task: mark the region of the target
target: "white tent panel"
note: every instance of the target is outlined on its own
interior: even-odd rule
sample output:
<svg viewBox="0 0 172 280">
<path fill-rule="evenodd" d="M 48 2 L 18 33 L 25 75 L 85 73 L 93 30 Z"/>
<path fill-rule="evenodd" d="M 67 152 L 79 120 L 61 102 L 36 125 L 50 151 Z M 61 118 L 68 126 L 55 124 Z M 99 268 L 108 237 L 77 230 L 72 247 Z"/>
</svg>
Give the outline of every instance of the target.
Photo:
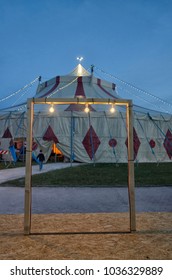
<svg viewBox="0 0 172 280">
<path fill-rule="evenodd" d="M 120 110 L 113 114 L 109 113 L 110 105 L 90 105 L 91 110 L 88 114 L 84 112 L 85 105 L 80 105 L 58 105 L 54 106 L 55 111 L 52 115 L 48 110 L 50 105 L 34 105 L 35 115 L 34 114 L 33 137 L 38 146 L 33 150 L 36 156 L 40 148 L 43 150 L 47 160 L 51 152 L 52 143 L 55 143 L 65 156 L 72 160 L 83 162 L 127 162 L 127 139 L 126 116 L 124 110 Z M 171 115 L 163 115 L 159 113 L 141 113 L 134 111 L 134 140 L 135 162 L 170 162 L 172 157 L 172 119 Z M 100 79 L 91 74 L 79 64 L 71 73 L 65 76 L 57 76 L 45 82 L 39 83 L 36 93 L 34 97 L 55 98 L 105 98 L 114 101 L 120 98 L 116 91 L 115 84 Z M 17 106 L 11 108 L 8 113 L 2 112 L 0 116 L 0 138 L 26 138 L 27 130 L 27 120 L 25 102 Z M 25 109 L 22 112 L 18 111 L 21 106 Z"/>
</svg>

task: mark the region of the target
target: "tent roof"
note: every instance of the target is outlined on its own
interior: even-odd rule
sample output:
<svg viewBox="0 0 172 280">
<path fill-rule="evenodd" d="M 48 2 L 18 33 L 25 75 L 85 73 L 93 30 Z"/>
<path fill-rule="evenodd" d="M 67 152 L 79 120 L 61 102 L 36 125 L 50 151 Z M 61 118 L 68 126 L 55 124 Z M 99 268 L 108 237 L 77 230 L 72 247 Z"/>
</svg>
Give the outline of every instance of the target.
<svg viewBox="0 0 172 280">
<path fill-rule="evenodd" d="M 118 98 L 115 89 L 115 84 L 100 79 L 95 77 L 92 72 L 91 74 L 79 63 L 74 70 L 68 74 L 61 76 L 57 76 L 53 78 L 39 84 L 36 91 L 35 98 L 76 98 L 103 98 L 116 99 Z M 57 109 L 68 111 L 84 111 L 85 106 L 76 104 L 78 105 L 59 105 Z M 90 106 L 91 111 L 101 111 L 106 109 L 101 105 L 97 106 Z M 36 111 L 47 111 L 47 105 L 36 105 L 35 108 Z"/>
<path fill-rule="evenodd" d="M 81 64 L 78 64 L 69 74 L 60 76 L 56 76 L 44 82 L 40 82 L 37 88 L 36 93 L 33 97 L 38 98 L 46 97 L 49 98 L 92 98 L 104 98 L 115 99 L 119 98 L 115 90 L 116 85 L 115 84 L 98 78 L 93 75 L 93 70 L 90 74 Z M 27 100 L 23 100 L 22 103 L 20 100 L 20 103 L 14 102 L 17 105 L 11 105 L 13 106 L 8 105 L 8 108 L 3 108 L 3 111 L 7 110 L 10 111 L 20 110 L 25 111 L 26 109 L 26 104 Z M 62 105 L 60 110 L 73 111 L 83 111 L 83 106 L 79 105 L 72 105 L 68 106 Z M 47 111 L 47 106 L 43 105 L 36 105 L 34 110 L 41 111 Z M 106 110 L 101 106 L 97 106 L 100 108 L 95 109 L 93 105 L 90 109 L 94 111 L 97 110 Z"/>
<path fill-rule="evenodd" d="M 40 98 L 44 97 L 63 98 L 103 98 L 116 99 L 120 97 L 116 93 L 115 88 L 115 84 L 97 78 L 91 74 L 79 63 L 76 68 L 69 74 L 64 76 L 57 76 L 49 80 L 39 84 L 35 97 Z M 63 110 L 72 111 L 83 111 L 83 106 L 79 105 L 71 105 L 69 106 L 62 106 Z M 93 105 L 91 110 L 96 110 Z M 98 110 L 101 110 L 100 105 Z"/>
<path fill-rule="evenodd" d="M 124 100 L 123 89 L 125 94 L 127 92 L 127 100 L 129 96 L 128 96 L 131 92 L 124 88 L 125 87 L 118 86 L 118 89 L 122 89 L 121 95 L 122 93 L 123 98 L 117 93 L 115 84 L 99 78 L 95 77 L 93 71 L 93 67 L 91 67 L 91 73 L 87 70 L 79 63 L 69 74 L 55 77 L 43 82 L 40 81 L 40 77 L 38 77 L 33 81 L 19 90 L 0 100 L 0 110 L 3 112 L 20 111 L 25 112 L 26 110 L 27 98 L 43 98 L 41 97 L 50 98 L 88 98 L 100 98 L 111 99 L 115 100 L 119 98 Z M 68 106 L 60 105 L 60 110 L 77 111 L 83 111 L 84 106 L 78 105 L 72 105 Z M 148 112 L 150 111 L 155 114 L 161 110 L 153 110 L 151 106 L 151 108 L 146 108 L 138 105 L 134 105 L 134 111 L 139 112 Z M 94 110 L 101 111 L 106 111 L 105 105 L 97 105 L 90 107 Z M 46 112 L 47 110 L 45 105 L 36 105 L 35 110 L 42 112 Z M 122 82 L 122 84 L 127 84 L 123 80 L 116 79 Z M 36 90 L 36 83 L 39 79 L 39 84 Z M 134 88 L 134 86 L 129 85 L 130 88 Z M 165 113 L 169 113 L 165 108 Z M 138 99 L 142 99 L 140 95 Z M 168 104 L 167 101 L 163 103 Z M 136 88 L 137 92 L 139 90 Z M 29 89 L 32 87 L 32 90 Z"/>
<path fill-rule="evenodd" d="M 69 73 L 68 76 L 90 76 L 90 73 L 80 64 L 79 64 L 72 70 L 73 71 Z"/>
</svg>

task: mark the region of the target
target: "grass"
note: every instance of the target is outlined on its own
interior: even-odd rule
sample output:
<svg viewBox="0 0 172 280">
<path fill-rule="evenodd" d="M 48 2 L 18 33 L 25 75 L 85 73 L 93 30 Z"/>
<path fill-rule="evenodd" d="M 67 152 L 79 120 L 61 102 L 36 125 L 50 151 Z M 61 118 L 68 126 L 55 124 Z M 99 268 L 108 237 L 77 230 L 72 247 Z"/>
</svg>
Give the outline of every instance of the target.
<svg viewBox="0 0 172 280">
<path fill-rule="evenodd" d="M 83 165 L 75 167 L 71 167 L 63 169 L 41 174 L 35 175 L 32 176 L 32 185 L 35 186 L 37 185 L 42 186 L 54 185 L 57 186 L 61 185 L 72 186 L 89 186 L 87 185 L 96 186 L 94 185 L 103 186 L 120 186 L 127 185 L 127 179 L 128 169 L 127 164 L 119 164 L 118 166 L 115 164 L 96 164 L 95 166 L 91 164 Z M 163 186 L 166 185 L 172 185 L 172 163 L 161 163 L 158 165 L 154 163 L 140 163 L 135 165 L 135 180 L 136 186 L 141 186 L 150 185 L 148 186 L 157 185 Z M 24 179 L 19 179 L 7 182 L 16 186 L 24 186 Z"/>
<path fill-rule="evenodd" d="M 9 168 L 23 167 L 25 166 L 25 162 L 23 162 L 17 161 L 14 165 L 12 161 L 11 165 L 9 162 L 7 163 L 0 161 L 0 170 L 5 169 L 8 167 Z M 8 166 L 9 164 L 9 167 Z"/>
</svg>

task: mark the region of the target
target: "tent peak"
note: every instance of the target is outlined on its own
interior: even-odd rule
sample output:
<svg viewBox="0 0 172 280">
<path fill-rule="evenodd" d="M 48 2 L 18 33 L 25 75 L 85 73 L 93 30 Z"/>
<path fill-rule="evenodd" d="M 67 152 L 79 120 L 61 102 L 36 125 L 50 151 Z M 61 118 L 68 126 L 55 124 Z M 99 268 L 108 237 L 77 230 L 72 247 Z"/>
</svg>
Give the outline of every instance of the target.
<svg viewBox="0 0 172 280">
<path fill-rule="evenodd" d="M 90 73 L 79 63 L 73 70 L 71 73 L 68 74 L 71 76 L 90 76 Z"/>
</svg>

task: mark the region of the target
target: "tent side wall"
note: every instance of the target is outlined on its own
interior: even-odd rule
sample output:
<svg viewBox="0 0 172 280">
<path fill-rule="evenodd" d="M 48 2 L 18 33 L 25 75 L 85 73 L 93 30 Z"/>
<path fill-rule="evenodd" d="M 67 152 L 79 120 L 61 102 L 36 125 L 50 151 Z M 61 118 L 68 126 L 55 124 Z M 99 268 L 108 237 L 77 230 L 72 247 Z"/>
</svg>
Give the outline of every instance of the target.
<svg viewBox="0 0 172 280">
<path fill-rule="evenodd" d="M 127 146 L 126 117 L 125 112 L 117 112 L 113 115 L 109 113 L 101 112 L 91 112 L 87 114 L 83 112 L 57 112 L 53 116 L 45 113 L 36 113 L 34 117 L 33 136 L 36 144 L 34 148 L 34 152 L 37 156 L 40 148 L 44 150 L 47 160 L 51 152 L 52 145 L 54 142 L 62 152 L 69 160 L 89 163 L 94 162 L 109 162 L 113 163 L 118 162 L 127 162 Z M 172 120 L 171 116 L 164 118 L 160 115 L 153 118 L 150 118 L 148 114 L 142 114 L 134 113 L 134 152 L 135 162 L 170 162 L 172 155 L 172 133 L 171 135 Z M 26 113 L 17 113 L 13 113 L 1 115 L 0 120 L 0 138 L 4 138 L 10 133 L 12 139 L 26 137 L 26 132 L 27 128 L 26 123 Z M 51 131 L 49 139 L 44 140 L 44 136 Z"/>
</svg>

